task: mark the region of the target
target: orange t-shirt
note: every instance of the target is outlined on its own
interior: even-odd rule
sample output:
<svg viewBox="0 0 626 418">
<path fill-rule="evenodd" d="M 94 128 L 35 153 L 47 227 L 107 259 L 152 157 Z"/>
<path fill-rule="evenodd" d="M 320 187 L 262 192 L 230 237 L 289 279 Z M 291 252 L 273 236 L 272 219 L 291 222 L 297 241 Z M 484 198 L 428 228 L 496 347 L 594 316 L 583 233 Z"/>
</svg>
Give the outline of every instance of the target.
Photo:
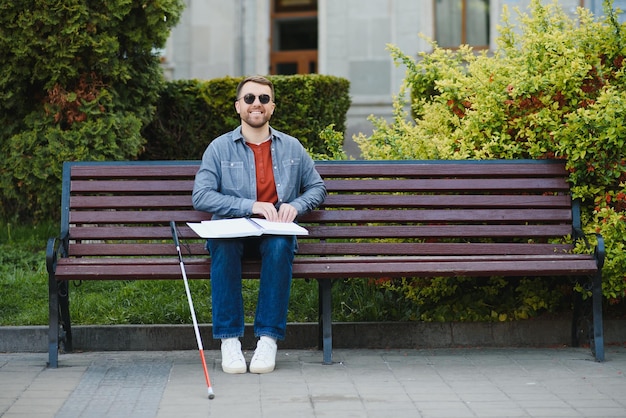
<svg viewBox="0 0 626 418">
<path fill-rule="evenodd" d="M 277 204 L 278 197 L 275 185 L 272 163 L 271 152 L 271 140 L 266 141 L 257 145 L 256 144 L 246 143 L 254 153 L 256 170 L 257 196 L 257 201 L 265 202 L 269 202 L 273 204 Z"/>
</svg>

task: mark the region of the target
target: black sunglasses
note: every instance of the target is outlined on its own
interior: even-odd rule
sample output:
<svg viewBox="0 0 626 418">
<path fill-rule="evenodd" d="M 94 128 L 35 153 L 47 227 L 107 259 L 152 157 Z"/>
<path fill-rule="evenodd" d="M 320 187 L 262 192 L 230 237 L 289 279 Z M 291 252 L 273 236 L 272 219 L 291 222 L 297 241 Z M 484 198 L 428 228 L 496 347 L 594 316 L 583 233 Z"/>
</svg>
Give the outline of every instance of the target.
<svg viewBox="0 0 626 418">
<path fill-rule="evenodd" d="M 243 99 L 246 104 L 253 104 L 257 96 L 253 94 L 249 93 L 237 99 L 238 100 Z M 267 94 L 261 94 L 258 96 L 260 104 L 266 104 L 270 102 L 270 96 Z"/>
</svg>

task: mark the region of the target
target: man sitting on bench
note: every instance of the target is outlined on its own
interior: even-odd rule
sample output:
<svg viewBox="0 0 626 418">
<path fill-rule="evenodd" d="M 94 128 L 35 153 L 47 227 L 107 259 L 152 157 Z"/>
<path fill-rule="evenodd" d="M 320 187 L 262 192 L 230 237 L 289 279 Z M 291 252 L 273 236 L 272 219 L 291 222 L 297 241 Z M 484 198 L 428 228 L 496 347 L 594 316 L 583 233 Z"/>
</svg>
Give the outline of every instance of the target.
<svg viewBox="0 0 626 418">
<path fill-rule="evenodd" d="M 269 122 L 275 108 L 273 84 L 267 78 L 255 76 L 246 78 L 238 85 L 235 108 L 241 119 L 241 125 L 211 142 L 204 154 L 195 179 L 192 200 L 195 209 L 212 213 L 214 219 L 259 216 L 271 221 L 290 222 L 321 204 L 326 197 L 326 188 L 309 155 L 297 139 L 271 128 Z M 266 373 L 274 371 L 278 340 L 284 339 L 296 241 L 295 236 L 264 235 L 256 238 L 208 239 L 207 248 L 211 256 L 213 335 L 215 339 L 221 339 L 222 368 L 225 373 L 244 373 L 248 370 L 239 339 L 244 335 L 244 311 L 241 292 L 241 261 L 244 256 L 252 255 L 261 257 L 260 288 L 253 331 L 259 339 L 250 367 L 250 373 Z"/>
</svg>

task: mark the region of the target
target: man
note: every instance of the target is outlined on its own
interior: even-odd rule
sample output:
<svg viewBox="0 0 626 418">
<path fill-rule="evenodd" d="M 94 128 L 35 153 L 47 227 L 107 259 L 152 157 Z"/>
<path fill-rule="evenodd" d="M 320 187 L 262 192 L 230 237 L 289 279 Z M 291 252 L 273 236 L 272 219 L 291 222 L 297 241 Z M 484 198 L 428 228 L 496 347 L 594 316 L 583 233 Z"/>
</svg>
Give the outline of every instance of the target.
<svg viewBox="0 0 626 418">
<path fill-rule="evenodd" d="M 238 85 L 234 105 L 242 124 L 232 131 L 215 139 L 205 151 L 200 168 L 196 175 L 192 197 L 195 209 L 212 213 L 214 219 L 233 217 L 262 217 L 273 222 L 290 222 L 322 203 L 326 195 L 326 188 L 309 155 L 297 139 L 270 127 L 269 122 L 275 109 L 273 84 L 266 77 L 254 76 L 245 79 Z M 264 235 L 256 238 L 207 239 L 207 248 L 211 255 L 211 272 L 214 339 L 221 339 L 222 369 L 227 373 L 244 373 L 248 370 L 239 339 L 244 333 L 244 314 L 241 290 L 241 259 L 249 255 L 261 257 L 260 287 L 254 323 L 254 333 L 259 339 L 250 366 L 250 373 L 266 373 L 274 371 L 278 340 L 284 340 L 291 284 L 293 260 L 297 245 L 295 236 Z"/>
</svg>

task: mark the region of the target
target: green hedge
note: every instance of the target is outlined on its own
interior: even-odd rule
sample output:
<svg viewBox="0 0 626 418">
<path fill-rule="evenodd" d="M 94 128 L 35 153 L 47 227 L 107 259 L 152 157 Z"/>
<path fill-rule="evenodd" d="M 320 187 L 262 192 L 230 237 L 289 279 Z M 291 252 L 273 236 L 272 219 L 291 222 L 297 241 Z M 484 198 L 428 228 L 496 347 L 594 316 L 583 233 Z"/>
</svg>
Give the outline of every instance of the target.
<svg viewBox="0 0 626 418">
<path fill-rule="evenodd" d="M 176 81 L 168 83 L 161 93 L 155 118 L 143 131 L 143 135 L 147 140 L 146 148 L 140 158 L 146 160 L 178 160 L 199 159 L 209 143 L 218 136 L 235 128 L 240 122 L 239 117 L 234 108 L 236 88 L 242 78 L 227 77 L 205 81 L 193 80 Z M 299 138 L 306 148 L 317 154 L 330 154 L 329 145 L 319 134 L 331 124 L 335 131 L 343 133 L 346 128 L 346 115 L 350 105 L 349 90 L 349 83 L 346 79 L 322 75 L 297 75 L 293 76 L 269 76 L 275 86 L 276 109 L 271 121 L 273 127 Z"/>
<path fill-rule="evenodd" d="M 4 141 L 5 157 L 0 163 L 1 208 L 0 219 L 55 219 L 59 218 L 62 165 L 63 161 L 144 159 L 149 160 L 199 160 L 210 141 L 240 124 L 234 107 L 235 89 L 241 78 L 224 78 L 209 81 L 188 80 L 165 83 L 160 90 L 155 115 L 142 129 L 142 121 L 131 111 L 115 111 L 109 109 L 112 95 L 104 90 L 99 91 L 100 98 L 93 102 L 81 102 L 73 112 L 84 114 L 83 118 L 73 120 L 70 126 L 64 126 L 64 120 L 40 110 L 24 119 L 24 128 Z M 298 138 L 315 155 L 337 155 L 337 137 L 343 138 L 347 111 L 350 105 L 348 81 L 341 78 L 319 75 L 271 77 L 276 86 L 277 108 L 272 121 L 273 126 Z"/>
</svg>

